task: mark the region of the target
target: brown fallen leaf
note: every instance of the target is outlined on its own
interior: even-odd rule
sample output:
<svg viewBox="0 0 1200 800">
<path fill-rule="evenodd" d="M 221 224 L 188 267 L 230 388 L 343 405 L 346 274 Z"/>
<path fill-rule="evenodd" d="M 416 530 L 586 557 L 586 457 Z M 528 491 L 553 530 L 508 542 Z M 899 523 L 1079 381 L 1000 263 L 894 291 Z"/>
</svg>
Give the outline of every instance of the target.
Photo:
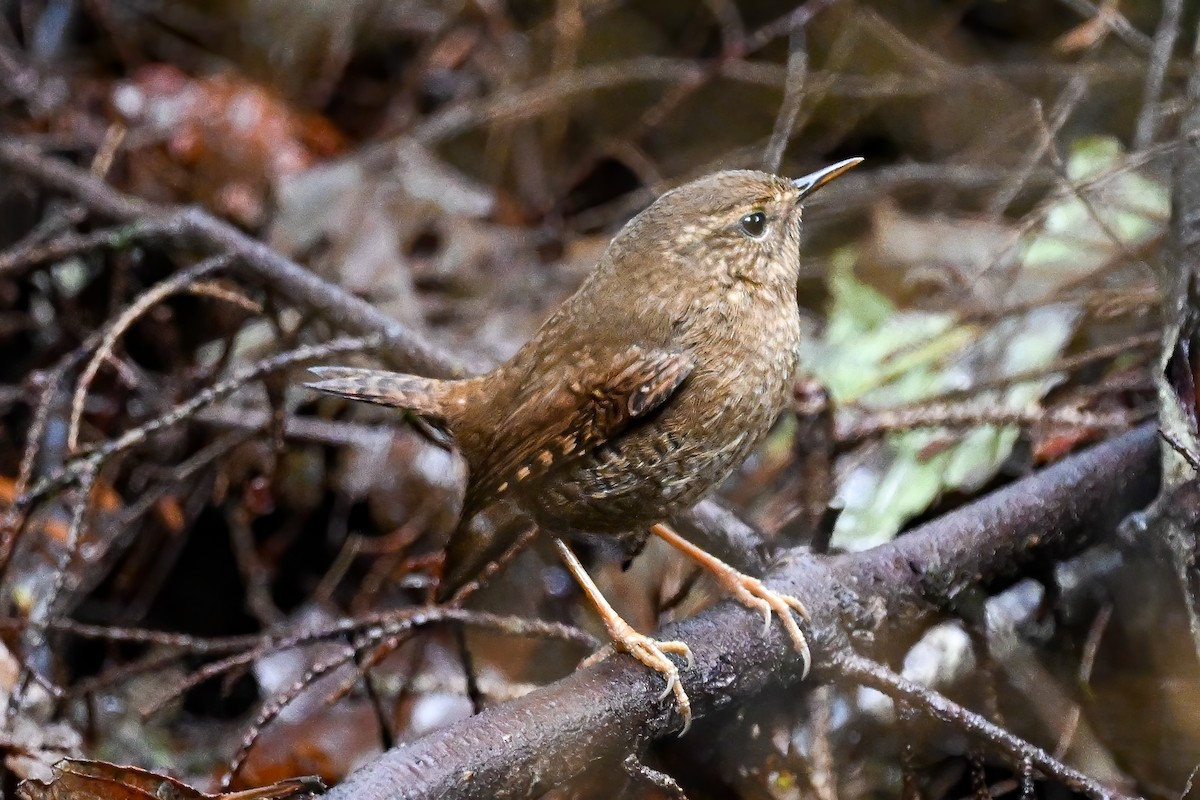
<svg viewBox="0 0 1200 800">
<path fill-rule="evenodd" d="M 1093 48 L 1111 31 L 1117 8 L 1116 0 L 1106 0 L 1096 12 L 1094 16 L 1058 37 L 1052 44 L 1053 49 L 1060 54 L 1068 55 Z"/>
<path fill-rule="evenodd" d="M 339 131 L 321 115 L 296 109 L 275 90 L 234 73 L 194 77 L 169 64 L 150 64 L 139 69 L 128 79 L 114 84 L 110 99 L 114 115 L 128 128 L 130 187 L 137 193 L 166 200 L 198 201 L 243 225 L 254 226 L 264 222 L 268 198 L 280 180 L 303 171 L 342 150 L 345 143 Z M 163 175 L 174 173 L 175 191 L 163 187 Z"/>
</svg>

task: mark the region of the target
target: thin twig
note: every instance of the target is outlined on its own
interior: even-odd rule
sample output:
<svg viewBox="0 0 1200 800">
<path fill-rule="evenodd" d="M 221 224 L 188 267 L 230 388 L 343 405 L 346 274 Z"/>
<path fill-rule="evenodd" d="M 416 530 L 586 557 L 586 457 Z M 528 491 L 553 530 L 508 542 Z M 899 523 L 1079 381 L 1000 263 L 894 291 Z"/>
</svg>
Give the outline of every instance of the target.
<svg viewBox="0 0 1200 800">
<path fill-rule="evenodd" d="M 593 648 L 597 643 L 593 637 L 568 626 L 534 620 L 468 611 L 463 609 L 436 607 L 416 611 L 401 619 L 394 619 L 388 624 L 366 629 L 338 653 L 323 658 L 311 665 L 295 683 L 266 702 L 248 729 L 238 749 L 227 764 L 226 772 L 221 781 L 222 788 L 227 788 L 240 770 L 263 729 L 281 713 L 284 708 L 321 678 L 355 661 L 362 651 L 403 632 L 434 623 L 448 623 L 469 624 L 493 629 L 514 635 L 553 638 L 584 643 Z M 375 662 L 370 659 L 356 665 L 354 680 L 358 680 Z"/>
<path fill-rule="evenodd" d="M 1114 606 L 1109 602 L 1104 604 L 1096 614 L 1087 632 L 1076 677 L 1078 687 L 1089 687 L 1099 647 L 1113 614 Z M 1079 725 L 1082 709 L 1079 702 L 1073 702 L 1061 727 L 1054 753 L 1055 758 L 1061 759 L 1066 756 Z"/>
<path fill-rule="evenodd" d="M 77 449 L 79 432 L 88 390 L 101 365 L 107 360 L 120 336 L 140 317 L 149 309 L 169 295 L 186 289 L 201 278 L 228 266 L 233 259 L 227 254 L 206 259 L 184 270 L 157 284 L 142 294 L 120 314 L 106 325 L 100 344 L 80 376 L 72 401 L 68 429 L 67 445 L 70 452 Z"/>
<path fill-rule="evenodd" d="M 798 26 L 791 31 L 787 69 L 788 76 L 784 89 L 784 95 L 763 160 L 763 169 L 768 172 L 775 173 L 779 171 L 784 152 L 793 133 L 804 95 L 805 81 L 808 65 L 808 56 L 805 38 L 805 30 L 803 26 Z"/>
<path fill-rule="evenodd" d="M 203 408 L 239 390 L 248 383 L 265 375 L 301 364 L 326 359 L 334 355 L 370 350 L 379 346 L 385 338 L 381 334 L 361 337 L 345 337 L 317 345 L 307 345 L 269 357 L 236 372 L 224 380 L 203 389 L 165 413 L 127 431 L 120 436 L 86 450 L 49 475 L 41 479 L 30 489 L 19 496 L 13 506 L 17 508 L 25 508 L 46 494 L 78 480 L 80 473 L 98 466 L 114 456 L 145 441 L 151 435 L 187 419 Z"/>
<path fill-rule="evenodd" d="M 1020 192 L 1047 151 L 1054 145 L 1055 137 L 1068 120 L 1071 114 L 1083 98 L 1088 87 L 1087 81 L 1080 75 L 1072 79 L 1057 100 L 1051 112 L 1049 121 L 1036 145 L 1026 156 L 1023 164 L 1017 170 L 1002 192 L 998 193 L 989 205 L 989 212 L 996 216 L 1002 215 Z"/>
<path fill-rule="evenodd" d="M 70 574 L 80 547 L 90 505 L 91 494 L 97 477 L 98 467 L 92 466 L 80 472 L 76 494 L 72 501 L 70 521 L 57 561 L 52 581 L 44 597 L 36 598 L 30 616 L 31 621 L 38 622 L 55 618 L 62 611 L 58 607 L 58 602 Z M 9 723 L 19 706 L 18 700 L 24 689 L 11 693 L 5 707 L 5 722 Z M 41 676 L 26 660 L 22 665 L 23 678 L 19 686 L 28 686 L 28 677 L 40 682 Z M 26 637 L 26 642 L 42 644 L 42 636 Z"/>
<path fill-rule="evenodd" d="M 899 701 L 907 703 L 944 722 L 980 737 L 1018 762 L 1026 759 L 1046 776 L 1051 777 L 1095 800 L 1113 800 L 1124 796 L 1119 792 L 1100 785 L 1086 775 L 1054 758 L 1051 754 L 992 723 L 982 716 L 960 706 L 942 695 L 897 674 L 875 661 L 850 653 L 844 653 L 835 660 L 835 669 L 846 678 L 875 689 Z"/>
<path fill-rule="evenodd" d="M 137 221 L 84 234 L 68 233 L 44 244 L 35 242 L 24 243 L 0 254 L 0 277 L 13 279 L 30 269 L 46 264 L 53 264 L 71 257 L 100 250 L 122 250 L 141 240 L 152 238 L 169 232 L 170 227 L 155 221 Z"/>
<path fill-rule="evenodd" d="M 575 627 L 544 621 L 443 606 L 405 609 L 344 619 L 310 629 L 286 630 L 259 637 L 227 637 L 202 645 L 200 639 L 168 640 L 177 646 L 186 648 L 203 647 L 195 652 L 210 654 L 244 648 L 198 669 L 174 686 L 169 693 L 144 709 L 143 716 L 152 716 L 173 699 L 194 687 L 229 671 L 251 664 L 267 655 L 316 643 L 351 637 L 363 641 L 367 647 L 385 639 L 433 625 L 458 624 L 490 630 L 512 636 L 553 639 L 575 643 L 593 650 L 600 645 L 596 638 Z M 96 638 L 110 638 L 118 641 L 137 640 L 129 629 L 106 630 L 85 627 L 77 629 Z"/>
<path fill-rule="evenodd" d="M 1037 425 L 1066 429 L 1125 430 L 1136 420 L 1132 412 L 1088 412 L 1069 407 L 1047 409 L 1036 406 L 1020 409 L 1000 407 L 974 407 L 964 404 L 927 403 L 922 405 L 894 409 L 872 410 L 866 416 L 848 420 L 839 417 L 836 424 L 836 438 L 843 443 L 861 441 L 886 432 L 930 428 L 965 429 L 988 425 L 1015 426 L 1027 427 Z"/>
<path fill-rule="evenodd" d="M 1182 0 L 1163 0 L 1162 13 L 1154 39 L 1148 67 L 1145 74 L 1143 90 L 1142 106 L 1137 118 L 1133 143 L 1133 150 L 1142 150 L 1153 144 L 1161 114 L 1159 106 L 1164 81 L 1179 32 L 1183 5 Z"/>
<path fill-rule="evenodd" d="M 316 661 L 289 687 L 270 698 L 263 704 L 255 718 L 247 727 L 238 748 L 228 761 L 219 785 L 222 791 L 227 790 L 242 768 L 251 750 L 267 726 L 274 720 L 296 699 L 318 681 L 354 659 L 358 643 L 344 646 L 339 652 Z"/>
</svg>

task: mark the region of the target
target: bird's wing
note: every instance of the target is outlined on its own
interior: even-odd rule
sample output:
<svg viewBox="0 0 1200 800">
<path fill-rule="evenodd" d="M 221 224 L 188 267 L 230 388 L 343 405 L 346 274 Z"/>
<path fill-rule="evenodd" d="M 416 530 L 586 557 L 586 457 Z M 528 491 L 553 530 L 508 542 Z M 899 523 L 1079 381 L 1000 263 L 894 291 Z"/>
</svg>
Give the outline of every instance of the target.
<svg viewBox="0 0 1200 800">
<path fill-rule="evenodd" d="M 465 522 L 491 500 L 525 485 L 581 456 L 615 436 L 635 420 L 655 410 L 675 392 L 694 368 L 694 358 L 685 354 L 632 345 L 610 357 L 590 358 L 572 378 L 561 378 L 561 383 L 532 385 L 505 419 L 496 420 L 491 441 L 473 468 L 462 515 Z"/>
</svg>

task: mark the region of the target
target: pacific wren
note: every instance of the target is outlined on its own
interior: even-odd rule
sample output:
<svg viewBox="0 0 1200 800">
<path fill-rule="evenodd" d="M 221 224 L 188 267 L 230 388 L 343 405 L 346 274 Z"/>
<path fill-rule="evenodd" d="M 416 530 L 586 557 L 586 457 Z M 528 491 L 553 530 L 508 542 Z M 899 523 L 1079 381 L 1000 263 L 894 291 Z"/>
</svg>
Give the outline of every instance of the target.
<svg viewBox="0 0 1200 800">
<path fill-rule="evenodd" d="M 511 499 L 554 535 L 630 535 L 650 530 L 704 565 L 742 602 L 762 612 L 766 626 L 777 612 L 809 669 L 808 645 L 791 612 L 806 613 L 798 600 L 772 592 L 659 524 L 674 510 L 693 505 L 722 480 L 757 446 L 790 398 L 801 329 L 796 293 L 801 249 L 800 201 L 862 161 L 853 157 L 796 180 L 748 170 L 718 172 L 668 192 L 629 222 L 615 237 L 592 274 L 511 359 L 487 374 L 462 380 L 442 380 L 363 369 L 315 368 L 322 380 L 309 386 L 322 391 L 411 411 L 449 432 L 467 462 L 469 473 L 462 522 L 448 549 L 448 562 L 467 560 L 473 547 L 465 522 L 496 500 Z M 691 709 L 675 664 L 665 654 L 691 655 L 684 643 L 655 641 L 634 631 L 608 605 L 564 542 L 555 543 L 604 619 L 616 645 L 665 675 L 687 725 Z"/>
</svg>

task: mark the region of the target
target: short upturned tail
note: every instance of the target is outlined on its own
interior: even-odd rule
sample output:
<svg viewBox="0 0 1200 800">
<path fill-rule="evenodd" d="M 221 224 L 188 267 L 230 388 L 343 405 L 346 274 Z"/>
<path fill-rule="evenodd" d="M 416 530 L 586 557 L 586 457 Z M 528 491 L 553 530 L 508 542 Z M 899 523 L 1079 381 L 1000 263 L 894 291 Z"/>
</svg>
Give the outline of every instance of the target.
<svg viewBox="0 0 1200 800">
<path fill-rule="evenodd" d="M 447 418 L 447 401 L 456 382 L 406 374 L 367 369 L 336 367 L 314 367 L 309 369 L 322 380 L 305 384 L 309 388 L 354 400 L 363 401 L 408 410 L 436 421 L 445 422 Z"/>
</svg>

